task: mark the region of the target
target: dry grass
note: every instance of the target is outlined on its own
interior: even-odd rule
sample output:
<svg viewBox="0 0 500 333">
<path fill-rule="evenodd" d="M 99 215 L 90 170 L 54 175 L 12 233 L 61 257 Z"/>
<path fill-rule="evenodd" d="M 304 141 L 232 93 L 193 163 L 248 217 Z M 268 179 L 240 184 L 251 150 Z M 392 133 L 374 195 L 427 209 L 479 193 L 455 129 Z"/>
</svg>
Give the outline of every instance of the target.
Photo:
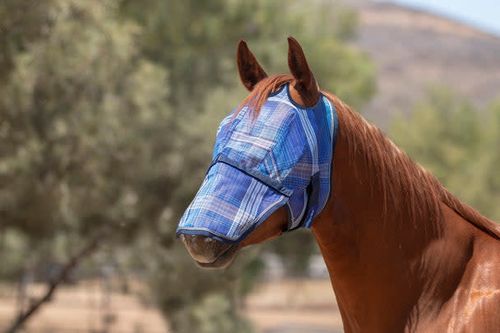
<svg viewBox="0 0 500 333">
<path fill-rule="evenodd" d="M 291 333 L 306 332 L 331 333 L 342 332 L 342 323 L 329 280 L 284 280 L 261 284 L 254 293 L 247 299 L 245 313 L 252 321 L 259 332 L 272 333 Z"/>
<path fill-rule="evenodd" d="M 107 324 L 110 329 L 106 332 L 121 333 L 163 333 L 167 332 L 167 325 L 159 311 L 153 307 L 143 303 L 133 295 L 114 292 L 107 297 L 102 291 L 102 286 L 97 282 L 81 282 L 76 286 L 63 286 L 56 294 L 55 298 L 30 320 L 26 328 L 27 333 L 67 333 L 100 332 Z M 1 289 L 2 298 L 0 300 L 0 330 L 6 327 L 15 315 L 17 307 L 14 286 L 4 285 Z M 30 288 L 30 295 L 36 295 L 42 292 L 44 286 L 36 285 Z"/>
<path fill-rule="evenodd" d="M 106 297 L 102 291 L 103 286 L 95 281 L 86 281 L 74 286 L 64 286 L 56 294 L 55 298 L 36 315 L 27 325 L 26 333 L 77 333 L 102 332 L 108 321 L 108 333 L 168 333 L 168 327 L 159 310 L 150 305 L 144 303 L 133 293 L 127 294 L 112 292 Z M 328 280 L 286 280 L 262 283 L 246 300 L 244 314 L 251 319 L 259 333 L 333 333 L 342 332 L 342 324 L 330 285 Z M 6 327 L 15 314 L 17 308 L 14 285 L 0 285 L 0 331 Z M 43 291 L 43 285 L 35 285 L 30 288 L 30 295 L 35 296 Z M 135 284 L 134 290 L 142 289 Z"/>
</svg>

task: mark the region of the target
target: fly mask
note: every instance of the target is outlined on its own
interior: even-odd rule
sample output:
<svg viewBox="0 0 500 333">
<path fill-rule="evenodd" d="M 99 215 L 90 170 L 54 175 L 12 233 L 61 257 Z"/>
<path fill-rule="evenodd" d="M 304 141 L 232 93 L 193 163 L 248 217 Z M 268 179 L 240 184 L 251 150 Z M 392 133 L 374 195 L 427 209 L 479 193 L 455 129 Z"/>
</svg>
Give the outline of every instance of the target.
<svg viewBox="0 0 500 333">
<path fill-rule="evenodd" d="M 338 121 L 335 109 L 331 102 L 323 95 L 313 107 L 301 107 L 290 98 L 289 82 L 269 97 L 257 115 L 249 106 L 245 106 L 237 113 L 233 112 L 222 121 L 217 133 L 212 162 L 200 189 L 182 217 L 176 233 L 208 236 L 224 242 L 239 242 L 280 207 L 286 205 L 289 215 L 288 230 L 304 227 L 309 228 L 315 218 L 323 209 L 330 194 L 332 162 L 338 125 Z"/>
</svg>

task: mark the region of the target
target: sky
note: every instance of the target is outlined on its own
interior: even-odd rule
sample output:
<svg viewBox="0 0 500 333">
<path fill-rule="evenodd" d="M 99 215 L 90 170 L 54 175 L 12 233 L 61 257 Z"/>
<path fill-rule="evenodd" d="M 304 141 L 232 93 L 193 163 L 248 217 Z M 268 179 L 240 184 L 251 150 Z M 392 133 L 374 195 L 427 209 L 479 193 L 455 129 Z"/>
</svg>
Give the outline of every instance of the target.
<svg viewBox="0 0 500 333">
<path fill-rule="evenodd" d="M 414 8 L 423 9 L 462 21 L 486 31 L 500 36 L 500 0 L 392 0 L 392 2 L 407 5 Z"/>
</svg>

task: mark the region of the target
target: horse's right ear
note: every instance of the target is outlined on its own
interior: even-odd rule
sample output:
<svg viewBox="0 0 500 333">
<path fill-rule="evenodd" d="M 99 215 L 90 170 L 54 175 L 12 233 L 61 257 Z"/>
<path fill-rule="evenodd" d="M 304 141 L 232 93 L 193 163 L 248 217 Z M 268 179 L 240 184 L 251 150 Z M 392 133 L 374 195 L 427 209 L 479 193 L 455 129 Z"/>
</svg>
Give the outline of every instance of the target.
<svg viewBox="0 0 500 333">
<path fill-rule="evenodd" d="M 237 51 L 237 62 L 240 78 L 244 86 L 250 91 L 252 91 L 256 84 L 268 76 L 266 73 L 257 61 L 255 57 L 249 49 L 245 41 L 240 40 Z"/>
<path fill-rule="evenodd" d="M 288 53 L 288 62 L 291 73 L 295 79 L 294 87 L 302 99 L 304 106 L 312 106 L 317 102 L 321 95 L 317 84 L 313 74 L 309 67 L 304 53 L 298 41 L 292 37 L 288 37 L 289 50 Z"/>
</svg>

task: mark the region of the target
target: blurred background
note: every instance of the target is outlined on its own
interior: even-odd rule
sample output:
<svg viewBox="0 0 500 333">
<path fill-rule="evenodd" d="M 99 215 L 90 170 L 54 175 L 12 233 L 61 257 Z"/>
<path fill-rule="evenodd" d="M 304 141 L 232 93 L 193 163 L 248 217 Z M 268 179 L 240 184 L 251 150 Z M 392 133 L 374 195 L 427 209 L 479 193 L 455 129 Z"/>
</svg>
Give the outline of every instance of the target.
<svg viewBox="0 0 500 333">
<path fill-rule="evenodd" d="M 177 221 L 197 189 L 208 166 L 217 123 L 246 95 L 235 69 L 235 48 L 238 40 L 244 38 L 269 73 L 286 72 L 286 36 L 293 35 L 301 42 L 321 87 L 335 93 L 380 127 L 411 156 L 433 172 L 453 193 L 492 219 L 500 221 L 500 48 L 499 3 L 495 1 L 442 1 L 408 0 L 391 2 L 304 0 L 287 1 L 189 0 L 0 0 L 0 332 L 61 333 L 168 333 L 324 333 L 342 332 L 342 324 L 323 262 L 309 231 L 296 231 L 264 245 L 245 250 L 226 271 L 199 270 L 174 236 Z"/>
</svg>

